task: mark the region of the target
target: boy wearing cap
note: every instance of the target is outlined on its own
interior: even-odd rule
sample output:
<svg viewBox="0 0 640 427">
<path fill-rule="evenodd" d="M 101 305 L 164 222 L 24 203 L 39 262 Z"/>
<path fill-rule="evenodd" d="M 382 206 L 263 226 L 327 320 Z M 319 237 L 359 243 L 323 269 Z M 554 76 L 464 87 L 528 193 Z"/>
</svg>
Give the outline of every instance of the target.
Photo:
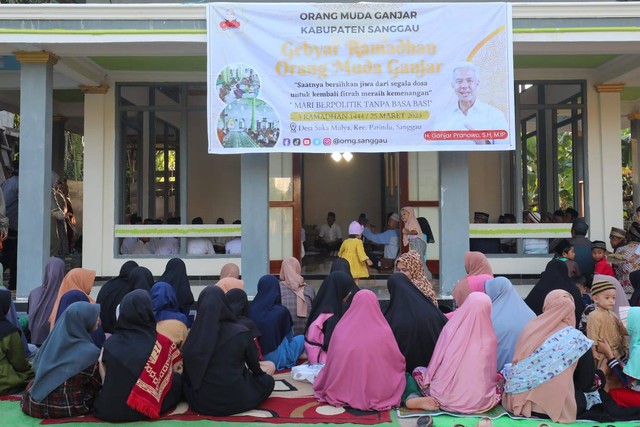
<svg viewBox="0 0 640 427">
<path fill-rule="evenodd" d="M 607 260 L 606 255 L 606 245 L 604 241 L 593 241 L 591 250 L 593 259 L 595 263 L 594 270 L 594 274 L 598 274 L 610 276 L 615 277 L 613 269 L 611 265 Z"/>
<path fill-rule="evenodd" d="M 591 296 L 595 304 L 595 309 L 589 315 L 587 320 L 586 333 L 588 337 L 596 343 L 603 341 L 608 343 L 615 357 L 621 359 L 627 354 L 628 348 L 625 337 L 628 333 L 617 314 L 613 312 L 616 300 L 616 294 L 615 287 L 611 282 L 601 280 L 593 283 L 591 287 Z M 593 352 L 597 367 L 604 360 L 605 364 L 607 361 L 604 355 L 594 350 Z M 612 385 L 616 383 L 615 375 L 607 374 L 607 384 Z"/>
</svg>

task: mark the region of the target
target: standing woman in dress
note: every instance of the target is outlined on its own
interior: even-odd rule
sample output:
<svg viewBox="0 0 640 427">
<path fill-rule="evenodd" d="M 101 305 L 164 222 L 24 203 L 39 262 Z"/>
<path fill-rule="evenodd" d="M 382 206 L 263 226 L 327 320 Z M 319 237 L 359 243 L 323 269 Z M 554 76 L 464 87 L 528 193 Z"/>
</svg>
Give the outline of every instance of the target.
<svg viewBox="0 0 640 427">
<path fill-rule="evenodd" d="M 201 292 L 198 302 L 198 314 L 183 347 L 184 363 L 184 389 L 185 397 L 191 409 L 199 413 L 216 416 L 226 416 L 246 411 L 255 408 L 270 396 L 275 384 L 274 379 L 260 369 L 257 350 L 250 331 L 236 320 L 227 301 L 223 290 L 214 286 L 208 286 Z"/>
<path fill-rule="evenodd" d="M 94 405 L 94 415 L 101 420 L 112 422 L 122 422 L 139 421 L 158 418 L 160 413 L 169 410 L 181 401 L 181 376 L 177 373 L 181 368 L 181 355 L 175 344 L 168 338 L 156 332 L 156 325 L 151 298 L 148 292 L 136 289 L 125 296 L 120 305 L 120 312 L 113 335 L 105 343 L 101 357 L 101 373 L 103 380 L 103 387 Z"/>
<path fill-rule="evenodd" d="M 403 224 L 402 230 L 401 230 L 403 246 L 408 246 L 410 250 L 416 251 L 419 255 L 421 260 L 425 259 L 426 255 L 427 244 L 423 238 L 424 235 L 421 227 L 415 215 L 413 207 L 402 207 L 400 214 Z"/>
</svg>

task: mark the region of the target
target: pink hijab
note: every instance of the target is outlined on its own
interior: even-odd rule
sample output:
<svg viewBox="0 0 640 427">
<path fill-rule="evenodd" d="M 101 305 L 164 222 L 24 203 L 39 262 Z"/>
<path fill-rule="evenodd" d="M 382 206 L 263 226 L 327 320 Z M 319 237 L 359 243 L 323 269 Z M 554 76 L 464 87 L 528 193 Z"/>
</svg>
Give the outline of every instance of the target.
<svg viewBox="0 0 640 427">
<path fill-rule="evenodd" d="M 303 277 L 301 275 L 301 267 L 299 262 L 295 257 L 290 257 L 283 260 L 279 276 L 280 282 L 289 289 L 296 295 L 296 313 L 298 317 L 308 317 L 308 311 L 304 293 L 305 282 Z"/>
<path fill-rule="evenodd" d="M 514 414 L 520 416 L 531 417 L 532 411 L 547 414 L 553 422 L 570 423 L 576 422 L 577 410 L 573 378 L 577 363 L 548 381 L 529 391 L 515 394 L 504 393 L 502 403 L 505 409 Z M 576 327 L 574 298 L 566 290 L 556 289 L 548 293 L 544 301 L 543 312 L 527 324 L 520 335 L 515 348 L 513 360 L 514 364 L 527 358 L 547 340 L 553 334 L 566 327 Z"/>
<path fill-rule="evenodd" d="M 491 299 L 484 293 L 475 292 L 469 295 L 466 302 L 447 323 L 439 336 L 429 366 L 420 374 L 416 375 L 418 371 L 413 371 L 421 387 L 429 387 L 429 394 L 436 399 L 444 410 L 467 414 L 484 412 L 494 407 L 500 400 L 496 392 L 497 378 L 497 339 L 491 320 Z"/>
<path fill-rule="evenodd" d="M 421 237 L 422 233 L 420 226 L 415 215 L 413 207 L 403 207 L 400 212 L 405 211 L 409 214 L 407 221 L 404 224 L 404 228 L 410 231 L 414 230 L 418 232 L 418 236 Z M 402 233 L 403 245 L 409 245 L 409 234 Z"/>
<path fill-rule="evenodd" d="M 335 406 L 346 406 L 365 411 L 385 411 L 399 405 L 405 386 L 405 359 L 399 349 L 391 329 L 381 312 L 377 298 L 374 293 L 368 290 L 362 290 L 355 294 L 349 308 L 337 324 L 331 338 L 331 344 L 328 350 L 326 364 L 313 384 L 315 398 L 319 401 Z"/>
<path fill-rule="evenodd" d="M 485 292 L 484 283 L 493 277 L 492 269 L 485 255 L 481 252 L 467 251 L 464 257 L 466 276 L 457 282 L 453 290 L 452 295 L 458 308 L 462 305 L 471 292 Z"/>
</svg>

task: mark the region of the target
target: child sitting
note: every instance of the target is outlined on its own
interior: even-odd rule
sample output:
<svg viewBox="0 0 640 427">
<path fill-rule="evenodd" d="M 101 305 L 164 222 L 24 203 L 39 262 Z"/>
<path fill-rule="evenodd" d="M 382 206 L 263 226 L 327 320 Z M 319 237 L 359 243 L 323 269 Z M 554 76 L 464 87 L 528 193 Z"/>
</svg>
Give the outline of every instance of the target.
<svg viewBox="0 0 640 427">
<path fill-rule="evenodd" d="M 591 287 L 591 296 L 595 304 L 595 309 L 589 315 L 587 320 L 586 331 L 588 338 L 592 340 L 596 343 L 603 341 L 607 342 L 610 346 L 614 357 L 621 359 L 625 357 L 628 349 L 627 343 L 625 337 L 628 333 L 617 314 L 612 311 L 615 305 L 616 299 L 616 294 L 615 287 L 611 282 L 601 280 L 593 283 Z M 619 383 L 614 375 L 608 373 L 607 378 L 607 384 L 608 388 L 615 388 Z M 605 356 L 594 349 L 594 358 L 596 362 L 596 366 L 600 366 L 601 362 L 607 363 Z"/>
<path fill-rule="evenodd" d="M 575 276 L 570 279 L 576 286 L 580 292 L 585 307 L 593 303 L 590 294 L 590 286 L 587 282 L 587 279 L 582 275 L 578 275 L 580 276 Z"/>
<path fill-rule="evenodd" d="M 360 278 L 367 278 L 369 275 L 367 266 L 372 265 L 372 262 L 367 255 L 366 255 L 361 237 L 364 228 L 358 221 L 354 221 L 348 226 L 349 238 L 344 240 L 338 253 L 338 256 L 346 259 L 349 263 L 351 274 L 356 284 L 358 284 Z"/>
<path fill-rule="evenodd" d="M 614 272 L 611 265 L 607 260 L 606 253 L 606 245 L 604 241 L 592 241 L 592 256 L 594 260 L 595 264 L 594 269 L 594 274 L 600 274 L 615 277 Z"/>
<path fill-rule="evenodd" d="M 562 239 L 556 246 L 554 250 L 555 254 L 555 259 L 558 259 L 562 261 L 566 261 L 570 260 L 573 261 L 575 257 L 574 246 L 570 241 L 566 239 Z"/>
</svg>

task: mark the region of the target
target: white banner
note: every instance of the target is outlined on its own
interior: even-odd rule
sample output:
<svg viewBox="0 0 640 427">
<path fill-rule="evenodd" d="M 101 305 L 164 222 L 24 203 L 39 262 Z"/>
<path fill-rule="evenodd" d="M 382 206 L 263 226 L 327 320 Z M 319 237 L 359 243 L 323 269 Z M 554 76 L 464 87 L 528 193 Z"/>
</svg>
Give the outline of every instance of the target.
<svg viewBox="0 0 640 427">
<path fill-rule="evenodd" d="M 503 3 L 355 3 L 345 4 L 319 3 L 210 3 L 207 10 L 208 30 L 208 128 L 210 153 L 315 152 L 470 151 L 510 150 L 515 148 L 512 38 L 510 5 Z"/>
</svg>

